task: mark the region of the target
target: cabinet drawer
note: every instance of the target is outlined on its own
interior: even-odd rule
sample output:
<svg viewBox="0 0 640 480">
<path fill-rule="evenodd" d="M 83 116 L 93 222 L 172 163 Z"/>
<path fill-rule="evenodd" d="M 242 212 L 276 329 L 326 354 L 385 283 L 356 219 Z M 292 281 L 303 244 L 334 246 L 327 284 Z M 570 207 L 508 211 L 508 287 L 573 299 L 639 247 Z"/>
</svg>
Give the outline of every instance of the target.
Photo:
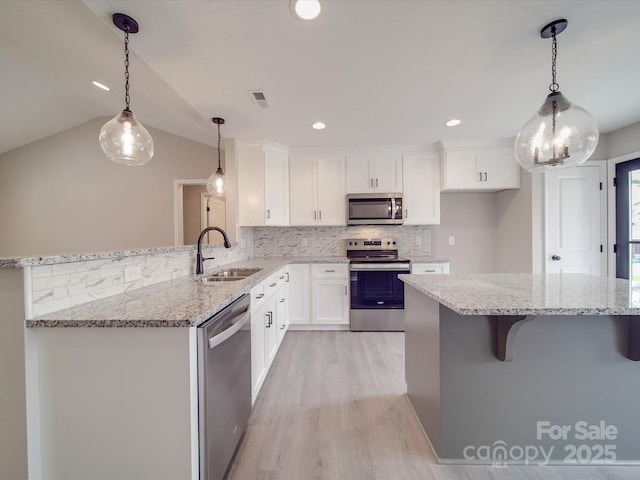
<svg viewBox="0 0 640 480">
<path fill-rule="evenodd" d="M 265 296 L 268 298 L 272 296 L 275 293 L 279 286 L 278 281 L 278 271 L 269 276 L 265 281 Z"/>
<path fill-rule="evenodd" d="M 286 267 L 282 267 L 277 273 L 277 287 L 279 288 L 285 285 L 288 280 L 288 275 L 286 269 Z"/>
<path fill-rule="evenodd" d="M 266 281 L 264 281 L 253 287 L 250 291 L 251 303 L 251 310 L 253 314 L 266 303 L 266 294 L 265 289 L 266 285 Z"/>
<path fill-rule="evenodd" d="M 449 267 L 448 263 L 416 263 L 411 265 L 411 274 L 444 274 L 449 273 Z"/>
<path fill-rule="evenodd" d="M 313 264 L 311 267 L 311 272 L 312 278 L 348 278 L 348 263 L 342 263 L 332 264 L 326 263 L 328 264 Z"/>
</svg>

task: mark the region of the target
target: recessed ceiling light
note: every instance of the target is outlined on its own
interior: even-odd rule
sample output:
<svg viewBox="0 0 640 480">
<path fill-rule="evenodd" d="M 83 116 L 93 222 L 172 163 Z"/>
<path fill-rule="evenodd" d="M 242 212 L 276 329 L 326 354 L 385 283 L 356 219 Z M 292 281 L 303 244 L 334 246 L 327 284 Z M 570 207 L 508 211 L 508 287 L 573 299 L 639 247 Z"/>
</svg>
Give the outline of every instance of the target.
<svg viewBox="0 0 640 480">
<path fill-rule="evenodd" d="M 317 122 L 313 124 L 312 127 L 317 130 L 321 130 L 325 128 L 327 126 L 322 122 Z"/>
<path fill-rule="evenodd" d="M 290 0 L 290 9 L 293 15 L 301 19 L 306 20 L 312 20 L 318 17 L 321 12 L 321 5 L 319 0 Z"/>
<path fill-rule="evenodd" d="M 457 126 L 461 124 L 461 120 L 457 119 L 452 119 L 448 121 L 447 121 L 445 125 L 449 127 Z"/>
<path fill-rule="evenodd" d="M 110 91 L 110 88 L 105 85 L 101 83 L 96 81 L 92 81 L 92 84 L 97 87 L 101 89 L 106 91 Z"/>
</svg>

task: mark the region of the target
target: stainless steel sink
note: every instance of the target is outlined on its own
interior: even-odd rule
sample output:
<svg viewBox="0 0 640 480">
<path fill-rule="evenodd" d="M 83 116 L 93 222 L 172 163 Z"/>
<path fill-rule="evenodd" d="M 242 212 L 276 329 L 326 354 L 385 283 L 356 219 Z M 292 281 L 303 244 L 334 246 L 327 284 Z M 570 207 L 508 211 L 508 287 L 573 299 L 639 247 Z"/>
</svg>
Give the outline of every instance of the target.
<svg viewBox="0 0 640 480">
<path fill-rule="evenodd" d="M 244 279 L 248 277 L 224 277 L 212 276 L 208 276 L 200 279 L 199 281 L 205 284 L 218 282 L 222 282 L 237 281 Z"/>
<path fill-rule="evenodd" d="M 211 283 L 220 282 L 237 281 L 245 279 L 261 270 L 260 268 L 230 268 L 208 275 L 199 279 L 204 284 Z"/>
<path fill-rule="evenodd" d="M 245 278 L 252 275 L 261 270 L 262 269 L 256 268 L 233 268 L 227 269 L 222 271 L 211 274 L 210 277 L 219 277 L 223 278 L 232 277 L 241 277 Z"/>
</svg>

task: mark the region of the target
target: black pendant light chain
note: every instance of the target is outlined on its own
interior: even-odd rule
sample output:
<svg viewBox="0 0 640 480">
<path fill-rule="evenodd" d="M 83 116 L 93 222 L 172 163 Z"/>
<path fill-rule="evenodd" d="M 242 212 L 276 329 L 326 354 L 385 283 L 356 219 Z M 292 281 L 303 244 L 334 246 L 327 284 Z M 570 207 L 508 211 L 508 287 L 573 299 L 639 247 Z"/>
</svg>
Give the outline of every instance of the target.
<svg viewBox="0 0 640 480">
<path fill-rule="evenodd" d="M 220 155 L 221 143 L 220 124 L 221 123 L 217 123 L 218 137 L 218 142 L 217 146 L 218 152 L 218 169 L 221 170 L 221 157 Z"/>
<path fill-rule="evenodd" d="M 125 102 L 126 104 L 125 111 L 130 111 L 129 107 L 130 107 L 129 79 L 129 31 L 130 29 L 128 24 L 125 24 L 125 35 L 124 40 L 125 50 L 124 48 L 125 56 L 125 63 L 124 61 L 125 69 Z"/>
<path fill-rule="evenodd" d="M 557 50 L 556 31 L 553 27 L 552 34 L 552 82 L 549 87 L 549 89 L 552 93 L 558 91 L 559 87 L 558 83 L 556 81 L 556 68 Z"/>
</svg>

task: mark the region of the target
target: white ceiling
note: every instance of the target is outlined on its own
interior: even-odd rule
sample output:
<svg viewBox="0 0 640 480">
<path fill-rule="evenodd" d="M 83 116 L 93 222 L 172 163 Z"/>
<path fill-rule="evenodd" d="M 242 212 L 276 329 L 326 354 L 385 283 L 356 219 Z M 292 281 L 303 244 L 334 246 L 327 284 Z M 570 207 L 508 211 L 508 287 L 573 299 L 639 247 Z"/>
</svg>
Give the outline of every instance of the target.
<svg viewBox="0 0 640 480">
<path fill-rule="evenodd" d="M 212 145 L 216 142 L 211 116 L 224 116 L 223 137 L 262 138 L 292 146 L 429 145 L 439 140 L 464 141 L 512 138 L 544 100 L 550 80 L 551 41 L 539 39 L 540 27 L 562 16 L 570 21 L 567 30 L 558 37 L 558 80 L 562 93 L 595 116 L 603 133 L 640 121 L 640 1 L 323 0 L 323 13 L 311 23 L 292 18 L 288 0 L 213 0 L 41 1 L 3 1 L 0 7 L 0 91 L 0 153 L 98 117 L 112 117 L 123 108 L 123 34 L 111 23 L 111 14 L 118 11 L 134 17 L 140 24 L 140 33 L 131 36 L 131 107 L 141 123 Z M 258 110 L 247 92 L 263 89 L 271 108 Z M 96 79 L 112 87 L 109 93 L 94 88 L 89 81 Z M 461 127 L 445 128 L 444 122 L 453 117 L 461 118 Z M 311 124 L 319 119 L 328 125 L 324 131 L 311 130 Z"/>
</svg>

